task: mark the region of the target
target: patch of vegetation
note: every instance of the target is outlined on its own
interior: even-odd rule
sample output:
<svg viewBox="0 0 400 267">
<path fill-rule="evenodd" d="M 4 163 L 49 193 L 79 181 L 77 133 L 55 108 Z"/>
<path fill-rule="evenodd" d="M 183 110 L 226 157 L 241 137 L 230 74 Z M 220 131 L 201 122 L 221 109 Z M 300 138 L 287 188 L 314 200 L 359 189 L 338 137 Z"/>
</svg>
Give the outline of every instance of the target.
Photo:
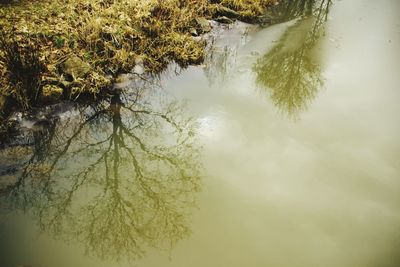
<svg viewBox="0 0 400 267">
<path fill-rule="evenodd" d="M 266 7 L 272 3 L 277 3 L 277 1 L 265 0 L 222 0 L 218 1 L 221 6 L 226 7 L 235 11 L 238 13 L 238 18 L 243 21 L 253 23 L 257 23 L 262 21 L 262 17 L 265 15 L 265 11 Z"/>
<path fill-rule="evenodd" d="M 12 4 L 0 5 L 0 29 L 1 33 L 0 60 L 0 98 L 7 98 L 7 103 L 16 103 L 19 108 L 28 109 L 33 105 L 86 96 L 94 97 L 107 93 L 117 75 L 124 72 L 130 72 L 138 62 L 143 63 L 146 72 L 157 73 L 163 70 L 170 62 L 175 61 L 182 67 L 203 62 L 205 42 L 196 40 L 193 36 L 207 31 L 207 20 L 223 16 L 255 22 L 263 13 L 266 7 L 277 0 L 223 0 L 219 1 L 197 0 L 79 0 L 53 1 L 49 0 L 35 1 L 3 1 Z M 6 103 L 0 109 L 4 110 Z"/>
<path fill-rule="evenodd" d="M 45 65 L 40 61 L 37 46 L 30 39 L 26 45 L 14 39 L 13 36 L 9 36 L 0 33 L 0 48 L 2 52 L 0 55 L 0 59 L 4 67 L 2 75 L 3 77 L 3 96 L 11 96 L 19 107 L 23 109 L 27 109 L 35 103 L 41 89 L 40 84 L 41 77 L 45 70 Z"/>
</svg>

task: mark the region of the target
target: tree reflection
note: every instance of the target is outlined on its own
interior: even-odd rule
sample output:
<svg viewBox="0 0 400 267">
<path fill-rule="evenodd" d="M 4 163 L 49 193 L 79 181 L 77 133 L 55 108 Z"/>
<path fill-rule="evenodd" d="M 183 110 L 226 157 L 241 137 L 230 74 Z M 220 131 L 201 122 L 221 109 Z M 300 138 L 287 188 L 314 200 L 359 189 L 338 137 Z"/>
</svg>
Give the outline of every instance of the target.
<svg viewBox="0 0 400 267">
<path fill-rule="evenodd" d="M 230 45 L 226 45 L 222 47 L 217 46 L 209 50 L 206 59 L 206 64 L 204 70 L 205 74 L 208 79 L 210 85 L 216 85 L 223 84 L 229 78 L 232 73 L 232 69 L 235 67 L 237 56 L 237 47 Z"/>
<path fill-rule="evenodd" d="M 192 120 L 185 118 L 183 107 L 174 102 L 158 105 L 158 109 L 154 109 L 155 103 L 146 103 L 143 89 L 129 95 L 114 94 L 109 102 L 88 108 L 84 112 L 76 114 L 77 118 L 61 121 L 45 123 L 34 135 L 43 137 L 35 140 L 34 152 L 20 174 L 16 183 L 6 189 L 8 197 L 18 207 L 31 210 L 37 218 L 42 229 L 68 239 L 78 240 L 85 244 L 87 251 L 103 258 L 123 258 L 136 259 L 142 257 L 148 247 L 168 248 L 189 234 L 188 216 L 200 186 L 198 155 L 199 149 L 195 142 L 195 125 Z"/>
<path fill-rule="evenodd" d="M 308 16 L 317 16 L 320 14 L 327 16 L 332 0 L 281 0 L 280 3 L 269 10 L 270 15 L 274 23 L 279 23 L 301 17 Z"/>
<path fill-rule="evenodd" d="M 316 95 L 318 91 L 323 85 L 323 80 L 321 77 L 321 65 L 316 55 L 315 50 L 318 41 L 324 33 L 324 27 L 331 2 L 330 0 L 312 1 L 286 1 L 283 6 L 287 8 L 287 18 L 300 15 L 307 15 L 304 18 L 296 22 L 293 26 L 289 27 L 277 44 L 265 55 L 258 60 L 253 68 L 256 74 L 256 81 L 261 87 L 270 92 L 271 99 L 278 108 L 292 116 L 296 116 L 299 111 L 306 109 L 308 105 Z"/>
</svg>

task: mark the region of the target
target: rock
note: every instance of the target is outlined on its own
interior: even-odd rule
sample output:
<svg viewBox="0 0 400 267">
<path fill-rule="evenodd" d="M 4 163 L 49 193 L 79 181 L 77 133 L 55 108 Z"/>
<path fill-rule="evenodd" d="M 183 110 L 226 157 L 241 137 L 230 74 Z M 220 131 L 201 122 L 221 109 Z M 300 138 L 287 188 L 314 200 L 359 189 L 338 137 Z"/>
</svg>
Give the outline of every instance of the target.
<svg viewBox="0 0 400 267">
<path fill-rule="evenodd" d="M 263 16 L 259 17 L 259 21 L 261 24 L 262 25 L 271 25 L 275 23 L 276 23 L 278 22 L 273 22 L 277 19 L 275 18 L 270 14 L 266 14 L 268 13 L 264 14 Z"/>
<path fill-rule="evenodd" d="M 62 64 L 62 71 L 67 74 L 71 75 L 74 79 L 81 78 L 85 76 L 89 73 L 91 69 L 90 65 L 82 60 L 78 57 L 74 55 L 70 57 Z"/>
<path fill-rule="evenodd" d="M 61 97 L 63 93 L 63 89 L 55 85 L 45 85 L 42 89 L 42 94 L 41 92 L 40 100 L 44 102 L 49 103 L 57 102 Z"/>
<path fill-rule="evenodd" d="M 214 20 L 220 23 L 227 24 L 232 24 L 234 21 L 231 19 L 225 16 L 220 16 L 222 17 L 218 17 Z"/>
<path fill-rule="evenodd" d="M 138 56 L 135 60 L 135 65 L 132 71 L 134 73 L 140 75 L 144 74 L 145 70 L 144 63 L 144 57 L 142 56 Z"/>
<path fill-rule="evenodd" d="M 198 29 L 201 33 L 206 33 L 211 31 L 211 26 L 208 20 L 203 17 L 200 17 L 195 19 Z"/>
<path fill-rule="evenodd" d="M 192 36 L 198 36 L 199 35 L 196 29 L 195 28 L 191 28 L 190 27 L 189 32 Z"/>
<path fill-rule="evenodd" d="M 239 18 L 240 16 L 241 15 L 237 12 L 229 8 L 222 6 L 218 5 L 215 9 L 215 14 L 219 16 L 224 16 L 233 19 Z"/>
</svg>

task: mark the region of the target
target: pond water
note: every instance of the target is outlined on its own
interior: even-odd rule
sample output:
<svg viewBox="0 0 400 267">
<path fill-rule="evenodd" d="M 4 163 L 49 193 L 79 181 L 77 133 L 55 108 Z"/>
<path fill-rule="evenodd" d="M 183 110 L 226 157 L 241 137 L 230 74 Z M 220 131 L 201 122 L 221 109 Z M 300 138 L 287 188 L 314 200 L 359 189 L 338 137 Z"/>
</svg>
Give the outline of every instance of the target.
<svg viewBox="0 0 400 267">
<path fill-rule="evenodd" d="M 165 267 L 209 266 L 250 267 L 270 266 L 339 267 L 372 266 L 395 267 L 400 265 L 400 107 L 400 36 L 400 1 L 347 0 L 323 1 L 292 1 L 274 12 L 285 14 L 279 23 L 262 29 L 237 22 L 230 30 L 218 28 L 208 37 L 214 40 L 204 65 L 181 70 L 172 67 L 159 78 L 147 80 L 132 73 L 116 85 L 123 90 L 105 102 L 92 106 L 65 105 L 54 107 L 52 118 L 39 119 L 46 111 L 37 112 L 36 119 L 20 118 L 24 133 L 13 141 L 13 145 L 0 152 L 1 213 L 0 226 L 0 266 L 65 267 L 75 266 L 98 267 L 122 266 Z"/>
</svg>

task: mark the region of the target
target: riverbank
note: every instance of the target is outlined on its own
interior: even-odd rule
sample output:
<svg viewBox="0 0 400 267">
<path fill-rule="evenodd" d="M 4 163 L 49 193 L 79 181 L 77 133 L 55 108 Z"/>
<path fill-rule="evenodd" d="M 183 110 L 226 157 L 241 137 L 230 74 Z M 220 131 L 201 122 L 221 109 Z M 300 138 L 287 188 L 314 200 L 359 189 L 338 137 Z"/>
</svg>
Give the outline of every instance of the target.
<svg viewBox="0 0 400 267">
<path fill-rule="evenodd" d="M 106 0 L 32 1 L 13 1 L 3 0 L 0 9 L 0 118 L 3 122 L 13 110 L 28 110 L 32 107 L 45 105 L 69 99 L 93 99 L 109 94 L 118 74 L 131 72 L 135 66 L 147 73 L 156 74 L 163 70 L 169 63 L 176 62 L 182 67 L 201 63 L 204 57 L 205 41 L 197 37 L 211 30 L 209 20 L 215 20 L 224 23 L 229 23 L 236 19 L 254 23 L 262 22 L 267 7 L 276 4 L 277 0 L 224 0 L 220 1 L 194 0 L 141 1 L 133 0 L 119 1 Z M 4 131 L 8 128 L 6 123 L 2 123 L 0 131 Z"/>
</svg>

